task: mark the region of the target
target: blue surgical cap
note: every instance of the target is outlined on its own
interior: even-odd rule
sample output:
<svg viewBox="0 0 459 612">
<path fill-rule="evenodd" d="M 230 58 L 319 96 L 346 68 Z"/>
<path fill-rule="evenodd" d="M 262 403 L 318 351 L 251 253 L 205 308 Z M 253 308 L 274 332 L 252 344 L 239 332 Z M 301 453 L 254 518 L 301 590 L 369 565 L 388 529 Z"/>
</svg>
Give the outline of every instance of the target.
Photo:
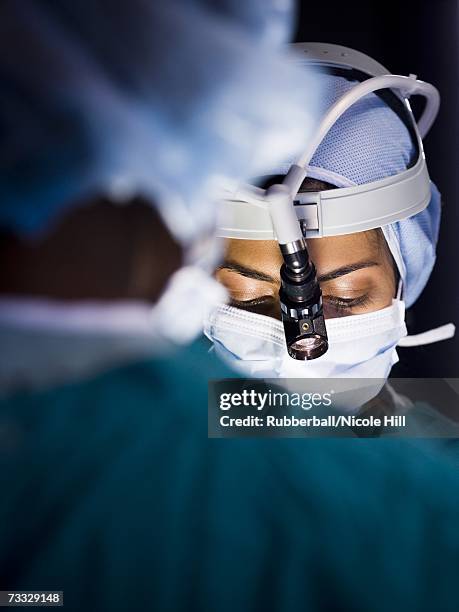
<svg viewBox="0 0 459 612">
<path fill-rule="evenodd" d="M 187 242 L 213 226 L 216 210 L 209 186 L 215 176 L 241 181 L 265 164 L 284 158 L 291 148 L 298 149 L 304 136 L 297 130 L 298 125 L 313 125 L 311 111 L 317 87 L 304 86 L 304 72 L 280 51 L 292 25 L 292 2 L 254 0 L 242 3 L 231 0 L 171 0 L 163 3 L 152 0 L 20 0 L 4 0 L 0 5 L 0 228 L 22 235 L 32 235 L 47 229 L 62 213 L 95 195 L 110 195 L 123 201 L 136 193 L 149 197 L 177 238 Z"/>
<path fill-rule="evenodd" d="M 347 187 L 364 184 L 398 174 L 410 166 L 416 153 L 416 146 L 405 123 L 380 96 L 372 93 L 359 100 L 336 122 L 318 148 L 308 167 L 308 177 L 327 182 L 338 187 Z M 440 221 L 441 196 L 432 182 L 430 203 L 425 210 L 409 218 L 383 227 L 383 233 L 399 270 L 403 285 L 403 297 L 408 307 L 414 303 L 424 288 L 433 268 Z M 340 76 L 325 73 L 320 75 L 322 97 L 321 104 L 323 114 L 339 97 L 359 83 Z M 285 174 L 291 164 L 283 164 L 278 170 Z"/>
</svg>

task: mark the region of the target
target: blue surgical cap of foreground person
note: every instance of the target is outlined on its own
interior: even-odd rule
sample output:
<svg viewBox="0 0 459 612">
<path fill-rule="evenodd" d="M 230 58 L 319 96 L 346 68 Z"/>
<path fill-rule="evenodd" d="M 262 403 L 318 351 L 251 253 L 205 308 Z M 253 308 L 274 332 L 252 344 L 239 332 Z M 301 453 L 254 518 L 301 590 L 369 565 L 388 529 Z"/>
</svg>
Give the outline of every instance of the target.
<svg viewBox="0 0 459 612">
<path fill-rule="evenodd" d="M 0 591 L 63 591 L 66 610 L 244 611 L 346 609 L 387 610 L 388 600 L 380 596 L 380 583 L 400 607 L 419 610 L 447 609 L 448 586 L 455 583 L 455 532 L 457 476 L 448 459 L 431 450 L 401 449 L 394 445 L 349 447 L 290 440 L 207 440 L 207 379 L 227 376 L 198 343 L 167 357 L 169 346 L 191 336 L 202 306 L 219 292 L 205 274 L 214 261 L 212 185 L 216 176 L 237 181 L 274 164 L 270 151 L 285 157 L 299 125 L 307 126 L 314 104 L 311 88 L 281 55 L 280 45 L 287 35 L 291 13 L 286 2 L 172 2 L 31 1 L 0 4 L 0 119 L 1 127 L 0 224 L 2 229 L 0 259 Z M 378 552 L 370 564 L 366 558 L 370 540 Z M 432 558 L 445 560 L 440 574 Z"/>
<path fill-rule="evenodd" d="M 9 388 L 28 383 L 41 385 L 68 379 L 70 370 L 79 375 L 189 341 L 199 331 L 206 306 L 225 295 L 209 275 L 218 254 L 214 238 L 216 182 L 239 181 L 287 151 L 298 148 L 311 129 L 317 92 L 310 79 L 289 63 L 280 48 L 291 28 L 292 16 L 290 2 L 249 3 L 244 8 L 227 1 L 213 3 L 176 1 L 160 7 L 156 2 L 60 2 L 4 2 L 0 27 L 1 71 L 2 173 L 0 177 L 0 226 L 4 243 L 0 280 L 0 315 L 4 318 L 7 350 L 0 361 L 0 383 Z M 57 354 L 53 343 L 43 340 L 24 350 L 10 332 L 10 323 L 25 320 L 60 333 L 74 333 L 77 337 L 70 365 Z M 108 338 L 109 349 L 87 352 L 84 336 Z M 152 312 L 166 283 L 168 290 Z M 306 125 L 301 135 L 295 127 Z"/>
</svg>

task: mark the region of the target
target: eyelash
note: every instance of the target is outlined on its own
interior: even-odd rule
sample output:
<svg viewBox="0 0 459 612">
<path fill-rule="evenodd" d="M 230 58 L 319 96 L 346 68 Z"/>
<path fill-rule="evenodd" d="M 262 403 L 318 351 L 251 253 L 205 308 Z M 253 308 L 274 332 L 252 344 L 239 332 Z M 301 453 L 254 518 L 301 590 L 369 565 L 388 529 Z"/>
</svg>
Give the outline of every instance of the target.
<svg viewBox="0 0 459 612">
<path fill-rule="evenodd" d="M 348 311 L 358 307 L 365 307 L 371 303 L 371 298 L 366 294 L 358 298 L 346 299 L 333 296 L 324 296 L 324 301 L 336 308 L 337 310 Z M 264 297 L 260 297 L 251 300 L 241 301 L 233 299 L 230 301 L 230 305 L 240 308 L 248 308 L 265 304 L 272 298 Z"/>
<path fill-rule="evenodd" d="M 368 294 L 363 295 L 358 298 L 346 299 L 333 296 L 324 296 L 324 300 L 336 308 L 342 310 L 351 310 L 357 307 L 365 307 L 371 303 L 371 299 Z"/>
<path fill-rule="evenodd" d="M 250 300 L 243 301 L 235 300 L 234 298 L 230 300 L 230 305 L 235 307 L 242 308 L 247 308 L 264 304 L 272 299 L 269 297 L 261 297 Z"/>
</svg>

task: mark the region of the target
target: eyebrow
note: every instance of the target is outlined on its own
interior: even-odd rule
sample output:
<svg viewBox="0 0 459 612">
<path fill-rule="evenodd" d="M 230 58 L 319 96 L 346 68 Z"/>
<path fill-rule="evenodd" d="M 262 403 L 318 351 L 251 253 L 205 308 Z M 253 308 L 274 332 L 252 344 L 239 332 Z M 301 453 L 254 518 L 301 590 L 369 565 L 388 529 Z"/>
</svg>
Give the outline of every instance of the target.
<svg viewBox="0 0 459 612">
<path fill-rule="evenodd" d="M 237 273 L 245 277 L 260 281 L 274 283 L 279 282 L 275 278 L 250 267 L 228 259 L 225 263 L 218 267 L 218 270 L 226 269 Z M 318 277 L 319 284 L 332 280 L 359 270 L 380 265 L 378 262 L 370 261 L 360 261 L 334 269 Z"/>
<path fill-rule="evenodd" d="M 318 277 L 318 282 L 326 282 L 340 277 L 349 274 L 358 270 L 372 267 L 381 265 L 377 262 L 373 261 L 360 261 L 340 267 Z"/>
<path fill-rule="evenodd" d="M 273 283 L 277 282 L 275 278 L 260 271 L 231 260 L 226 260 L 223 264 L 218 267 L 217 270 L 222 270 L 226 269 L 239 274 L 242 276 L 256 280 Z"/>
</svg>

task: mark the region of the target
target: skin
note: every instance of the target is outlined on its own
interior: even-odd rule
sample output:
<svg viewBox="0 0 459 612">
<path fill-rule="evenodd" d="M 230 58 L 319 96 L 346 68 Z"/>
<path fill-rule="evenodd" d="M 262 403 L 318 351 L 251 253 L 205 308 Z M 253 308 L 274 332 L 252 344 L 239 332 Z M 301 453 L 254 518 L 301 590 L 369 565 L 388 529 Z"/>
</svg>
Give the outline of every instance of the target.
<svg viewBox="0 0 459 612">
<path fill-rule="evenodd" d="M 32 296 L 64 301 L 93 301 L 140 300 L 154 303 L 160 295 L 169 277 L 181 265 L 182 257 L 181 249 L 171 236 L 158 214 L 150 204 L 138 197 L 122 206 L 100 197 L 84 203 L 68 212 L 54 223 L 45 234 L 32 240 L 4 234 L 0 236 L 0 295 Z"/>
<path fill-rule="evenodd" d="M 398 281 L 395 266 L 381 229 L 340 236 L 307 240 L 310 258 L 315 264 L 323 296 L 325 318 L 334 318 L 376 311 L 391 305 L 396 293 Z M 275 241 L 264 241 L 229 239 L 226 243 L 225 260 L 216 273 L 216 277 L 229 291 L 232 305 L 241 308 L 280 319 L 280 308 L 278 296 L 280 285 L 279 271 L 283 261 L 278 245 Z M 334 187 L 325 183 L 306 179 L 301 191 L 321 190 Z"/>
</svg>

